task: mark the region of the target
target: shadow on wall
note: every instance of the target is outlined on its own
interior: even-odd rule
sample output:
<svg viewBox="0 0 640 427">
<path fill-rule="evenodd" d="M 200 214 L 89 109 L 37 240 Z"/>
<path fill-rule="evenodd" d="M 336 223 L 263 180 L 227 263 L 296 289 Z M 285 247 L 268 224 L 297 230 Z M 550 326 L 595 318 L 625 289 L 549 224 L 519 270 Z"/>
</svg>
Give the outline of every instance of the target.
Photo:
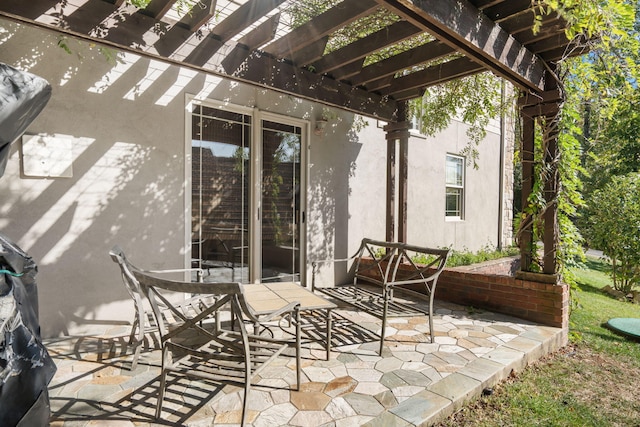
<svg viewBox="0 0 640 427">
<path fill-rule="evenodd" d="M 54 33 L 0 20 L 4 38 L 0 54 L 8 63 L 41 75 L 52 83 L 53 93 L 48 108 L 29 128 L 29 132 L 72 138 L 73 174 L 71 178 L 28 177 L 21 174 L 20 142 L 13 147 L 6 174 L 0 185 L 3 196 L 0 206 L 4 219 L 0 223 L 0 231 L 15 240 L 34 257 L 39 267 L 42 331 L 44 336 L 53 336 L 68 332 L 70 322 L 99 322 L 106 307 L 128 299 L 117 269 L 108 256 L 108 251 L 114 243 L 137 250 L 131 257 L 148 268 L 170 268 L 181 264 L 184 247 L 184 124 L 184 92 L 198 93 L 206 87 L 214 88 L 204 76 L 185 73 L 176 67 L 167 68 L 150 60 L 129 55 L 113 63 L 97 47 L 67 39 L 70 54 L 60 47 L 58 36 Z M 116 317 L 131 319 L 128 314 L 115 312 Z"/>
<path fill-rule="evenodd" d="M 328 126 L 322 139 L 317 140 L 311 147 L 310 187 L 308 196 L 309 204 L 308 208 L 312 215 L 308 225 L 309 247 L 308 273 L 311 269 L 311 262 L 315 260 L 338 259 L 346 258 L 351 255 L 349 251 L 349 202 L 352 189 L 350 185 L 351 179 L 355 176 L 357 167 L 356 162 L 362 147 L 354 130 L 352 121 L 343 121 L 332 126 Z M 334 283 L 342 282 L 348 273 L 346 262 L 343 269 L 335 268 L 334 273 Z"/>
</svg>

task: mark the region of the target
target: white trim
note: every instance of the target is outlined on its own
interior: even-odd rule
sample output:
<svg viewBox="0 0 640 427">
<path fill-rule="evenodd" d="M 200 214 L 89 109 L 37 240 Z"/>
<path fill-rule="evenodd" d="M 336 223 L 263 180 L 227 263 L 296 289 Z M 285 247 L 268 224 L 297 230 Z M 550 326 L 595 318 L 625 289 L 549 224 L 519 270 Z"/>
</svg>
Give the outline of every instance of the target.
<svg viewBox="0 0 640 427">
<path fill-rule="evenodd" d="M 262 181 L 261 177 L 262 169 L 262 159 L 263 155 L 261 134 L 262 128 L 260 122 L 261 112 L 257 109 L 252 110 L 252 132 L 250 148 L 250 196 L 249 204 L 251 213 L 249 227 L 252 231 L 249 235 L 249 244 L 250 252 L 249 256 L 250 268 L 249 282 L 259 282 L 262 274 L 262 219 L 264 215 L 261 193 Z"/>
<path fill-rule="evenodd" d="M 300 252 L 299 256 L 300 280 L 301 284 L 305 285 L 307 280 L 306 276 L 307 242 L 307 193 L 309 166 L 306 153 L 309 147 L 309 138 L 310 120 L 302 119 L 256 109 L 256 115 L 253 117 L 257 126 L 254 126 L 256 136 L 254 139 L 259 155 L 255 157 L 256 171 L 261 171 L 263 158 L 262 153 L 262 121 L 267 120 L 301 128 L 300 165 L 301 163 L 300 176 L 300 215 L 305 217 L 305 221 L 300 225 L 300 239 L 299 244 Z M 261 229 L 256 229 L 254 237 L 257 241 L 255 242 L 257 267 L 250 271 L 261 272 L 261 242 L 258 236 L 261 236 Z M 251 199 L 261 201 L 261 179 L 253 181 L 255 194 Z M 258 279 L 252 277 L 249 281 L 254 281 Z M 259 227 L 263 226 L 261 221 L 260 221 Z"/>
<path fill-rule="evenodd" d="M 420 117 L 416 117 L 412 115 L 410 121 L 412 126 L 409 130 L 409 134 L 413 137 L 414 137 L 422 139 L 427 139 L 427 136 L 420 131 L 421 124 L 422 118 Z M 416 127 L 413 126 L 415 125 Z"/>
<path fill-rule="evenodd" d="M 184 122 L 183 120 L 184 132 L 184 195 L 183 199 L 184 203 L 184 241 L 185 245 L 184 256 L 184 268 L 191 268 L 192 252 L 191 224 L 192 218 L 192 202 L 191 204 L 192 191 L 192 133 L 191 116 L 194 97 L 195 96 L 187 93 L 185 95 Z M 186 271 L 184 280 L 188 280 Z"/>
<path fill-rule="evenodd" d="M 445 219 L 451 221 L 464 221 L 466 205 L 466 157 L 446 152 L 445 159 Z M 446 214 L 447 210 L 447 204 L 446 197 L 448 188 L 453 188 L 461 190 L 459 213 L 461 214 L 453 216 L 449 216 Z M 460 160 L 462 165 L 461 177 L 462 185 L 454 184 L 447 183 L 447 164 L 449 158 Z"/>
<path fill-rule="evenodd" d="M 247 107 L 211 99 L 207 99 L 195 98 L 194 95 L 189 94 L 185 95 L 190 98 L 186 106 L 188 112 L 193 111 L 188 107 L 190 107 L 190 103 L 218 109 L 237 113 L 242 114 L 253 116 L 255 111 L 258 111 L 251 107 Z"/>
</svg>

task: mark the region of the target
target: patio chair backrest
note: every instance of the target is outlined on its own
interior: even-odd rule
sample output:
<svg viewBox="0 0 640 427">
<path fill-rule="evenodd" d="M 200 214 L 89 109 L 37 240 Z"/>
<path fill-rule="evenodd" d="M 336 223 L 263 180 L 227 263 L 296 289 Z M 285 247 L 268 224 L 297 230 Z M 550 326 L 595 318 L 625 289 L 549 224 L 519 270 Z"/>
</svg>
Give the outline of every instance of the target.
<svg viewBox="0 0 640 427">
<path fill-rule="evenodd" d="M 194 324 L 206 318 L 213 318 L 216 313 L 221 310 L 228 302 L 237 313 L 245 313 L 246 304 L 239 302 L 243 299 L 241 285 L 237 283 L 210 283 L 177 281 L 154 276 L 133 267 L 132 273 L 150 303 L 163 342 L 169 340 L 180 332 L 174 329 L 175 324 L 186 323 Z M 171 299 L 171 294 L 192 295 L 198 296 L 183 301 Z"/>
<path fill-rule="evenodd" d="M 186 282 L 167 279 L 154 276 L 134 267 L 130 267 L 134 278 L 149 301 L 156 318 L 156 322 L 162 333 L 166 334 L 167 308 L 175 315 L 173 321 L 184 320 L 185 316 L 196 313 L 198 317 L 207 317 L 200 313 L 205 307 L 201 304 L 204 298 L 220 300 L 215 310 L 220 310 L 226 303 L 230 303 L 237 314 L 241 314 L 250 322 L 261 322 L 260 318 L 246 301 L 244 294 L 244 285 L 237 282 Z M 185 301 L 172 302 L 166 297 L 167 292 L 171 293 L 190 294 L 199 296 Z M 208 312 L 214 311 L 209 308 Z"/>
<path fill-rule="evenodd" d="M 210 283 L 177 281 L 161 278 L 133 268 L 132 273 L 151 304 L 160 333 L 163 350 L 162 355 L 162 374 L 156 416 L 160 418 L 167 371 L 181 372 L 187 375 L 212 379 L 219 379 L 224 376 L 245 385 L 241 425 L 245 424 L 248 398 L 252 378 L 266 365 L 289 347 L 292 339 L 279 340 L 269 336 L 260 336 L 259 320 L 244 300 L 242 284 L 238 283 Z M 295 326 L 296 370 L 297 390 L 300 386 L 300 331 L 299 304 L 295 303 L 273 313 L 274 315 L 292 313 L 290 318 Z M 221 326 L 220 317 L 230 304 L 231 329 Z M 175 293 L 196 295 L 186 300 L 177 301 L 171 297 Z M 246 321 L 254 325 L 254 334 L 248 334 Z M 273 316 L 264 320 L 273 320 Z"/>
<path fill-rule="evenodd" d="M 136 368 L 140 355 L 146 332 L 150 332 L 155 330 L 155 325 L 151 324 L 144 303 L 144 294 L 137 279 L 133 276 L 132 271 L 135 267 L 130 263 L 124 253 L 123 249 L 120 246 L 116 245 L 110 250 L 109 254 L 114 262 L 118 264 L 120 268 L 122 280 L 128 293 L 132 299 L 134 304 L 135 316 L 133 321 L 129 339 L 129 345 L 134 345 L 135 349 L 130 369 L 133 370 Z"/>
<path fill-rule="evenodd" d="M 116 245 L 110 250 L 109 254 L 114 262 L 118 264 L 121 270 L 123 282 L 127 291 L 135 302 L 136 310 L 142 305 L 143 294 L 139 284 L 133 275 L 131 271 L 132 264 L 128 260 L 123 250 L 120 246 Z"/>
<path fill-rule="evenodd" d="M 144 304 L 145 297 L 149 302 L 155 318 L 155 326 L 159 329 L 161 334 L 166 331 L 168 313 L 172 311 L 171 306 L 179 306 L 179 310 L 184 313 L 188 310 L 198 310 L 197 305 L 177 304 L 167 300 L 162 294 L 162 290 L 181 293 L 204 294 L 214 297 L 228 296 L 227 303 L 234 294 L 239 312 L 243 312 L 250 321 L 259 321 L 254 312 L 244 299 L 241 284 L 236 282 L 222 283 L 184 282 L 160 278 L 150 275 L 148 271 L 141 270 L 131 263 L 120 246 L 116 245 L 109 251 L 112 258 L 120 267 L 123 281 L 128 292 L 133 299 L 136 313 L 136 320 L 143 328 L 148 309 Z"/>
</svg>

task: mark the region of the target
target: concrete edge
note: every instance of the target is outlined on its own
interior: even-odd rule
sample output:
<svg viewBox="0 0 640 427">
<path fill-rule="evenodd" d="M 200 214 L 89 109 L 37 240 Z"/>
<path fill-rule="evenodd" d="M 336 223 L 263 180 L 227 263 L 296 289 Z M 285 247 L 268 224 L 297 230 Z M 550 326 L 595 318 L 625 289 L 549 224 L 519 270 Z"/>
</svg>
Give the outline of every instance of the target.
<svg viewBox="0 0 640 427">
<path fill-rule="evenodd" d="M 496 385 L 510 376 L 512 372 L 522 370 L 537 360 L 558 350 L 566 344 L 565 334 L 561 328 L 540 326 L 526 332 L 474 361 L 458 371 L 429 386 L 426 390 L 415 395 L 366 424 L 371 427 L 380 426 L 403 426 L 407 424 L 419 426 L 430 426 L 445 419 L 460 409 L 467 403 L 479 397 L 484 389 Z"/>
</svg>

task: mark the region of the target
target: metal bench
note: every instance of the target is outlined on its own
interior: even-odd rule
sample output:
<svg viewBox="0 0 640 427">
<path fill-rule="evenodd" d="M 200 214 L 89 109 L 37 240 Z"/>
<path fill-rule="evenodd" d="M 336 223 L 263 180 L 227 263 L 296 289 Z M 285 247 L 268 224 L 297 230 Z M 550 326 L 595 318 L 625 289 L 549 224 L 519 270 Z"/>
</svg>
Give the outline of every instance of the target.
<svg viewBox="0 0 640 427">
<path fill-rule="evenodd" d="M 349 258 L 312 261 L 312 289 L 316 290 L 316 276 L 319 271 L 319 265 L 325 263 L 352 262 L 353 280 L 349 283 L 317 288 L 317 290 L 347 303 L 382 320 L 379 354 L 382 354 L 386 330 L 387 319 L 391 317 L 423 315 L 428 315 L 431 342 L 434 342 L 433 319 L 433 301 L 438 278 L 445 266 L 450 253 L 450 249 L 437 249 L 422 247 L 401 243 L 377 241 L 365 237 L 356 253 Z M 397 301 L 394 297 L 394 291 L 399 291 L 428 302 L 428 309 L 421 308 L 423 305 Z"/>
</svg>

